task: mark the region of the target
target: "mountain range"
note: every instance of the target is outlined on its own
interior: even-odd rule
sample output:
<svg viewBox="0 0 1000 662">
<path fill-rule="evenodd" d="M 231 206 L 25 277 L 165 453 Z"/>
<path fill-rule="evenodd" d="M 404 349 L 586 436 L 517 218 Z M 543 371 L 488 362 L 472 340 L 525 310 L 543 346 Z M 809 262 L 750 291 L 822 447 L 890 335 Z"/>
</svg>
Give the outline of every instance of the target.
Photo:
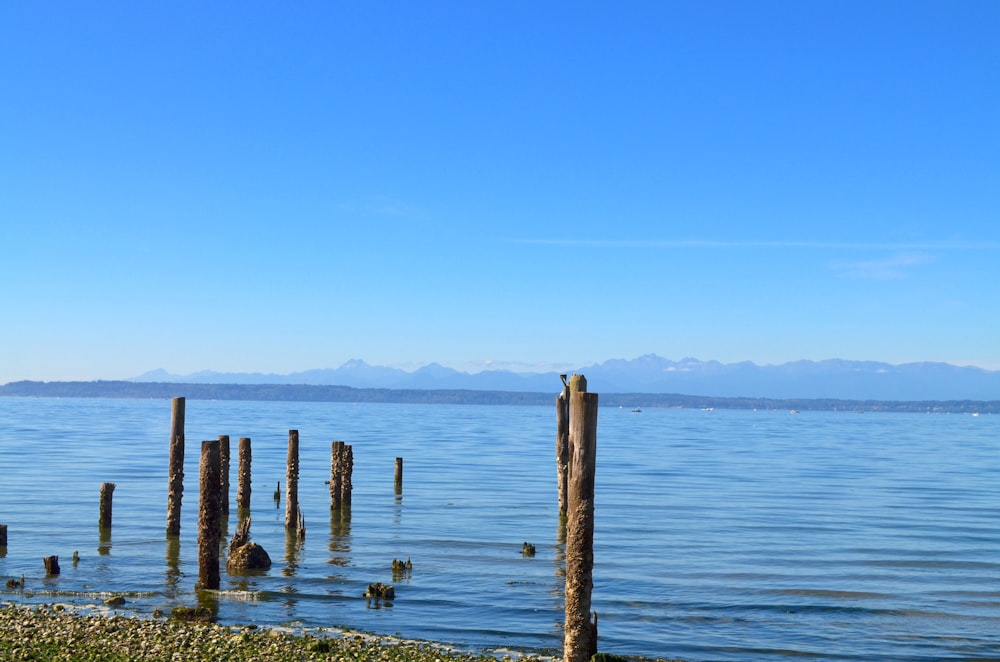
<svg viewBox="0 0 1000 662">
<path fill-rule="evenodd" d="M 570 371 L 585 374 L 592 390 L 601 393 L 673 393 L 708 396 L 788 399 L 793 398 L 830 398 L 852 400 L 1000 400 L 1000 371 L 936 362 L 923 362 L 899 364 L 835 359 L 819 361 L 797 361 L 774 365 L 760 365 L 750 362 L 725 363 L 687 358 L 676 361 L 650 354 L 631 359 L 613 359 Z M 453 389 L 525 392 L 558 392 L 562 386 L 558 372 L 539 373 L 490 370 L 474 373 L 463 372 L 432 363 L 413 371 L 369 364 L 359 359 L 353 359 L 336 368 L 318 369 L 286 374 L 199 372 L 186 375 L 173 375 L 161 369 L 148 372 L 128 381 L 204 384 L 293 384 L 349 386 L 355 388 L 418 389 L 426 390 Z"/>
</svg>

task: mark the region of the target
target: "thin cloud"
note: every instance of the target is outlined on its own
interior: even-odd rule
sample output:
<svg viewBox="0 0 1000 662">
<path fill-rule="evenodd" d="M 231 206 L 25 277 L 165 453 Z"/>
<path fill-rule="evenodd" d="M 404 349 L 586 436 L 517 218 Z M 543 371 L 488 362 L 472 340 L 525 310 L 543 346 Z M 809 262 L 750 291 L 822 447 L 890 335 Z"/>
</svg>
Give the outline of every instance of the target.
<svg viewBox="0 0 1000 662">
<path fill-rule="evenodd" d="M 561 239 L 515 239 L 516 243 L 540 245 L 597 248 L 679 249 L 773 249 L 849 250 L 868 251 L 946 251 L 995 250 L 1000 249 L 1000 242 L 990 240 L 986 241 L 946 240 L 927 242 L 901 243 L 841 242 L 781 240 L 727 241 L 693 239 L 681 240 L 585 240 Z"/>
<path fill-rule="evenodd" d="M 930 255 L 915 253 L 893 255 L 882 259 L 831 263 L 830 266 L 840 277 L 871 280 L 895 280 L 905 278 L 909 275 L 911 269 L 932 262 L 933 258 Z"/>
<path fill-rule="evenodd" d="M 370 203 L 342 203 L 337 206 L 341 211 L 353 214 L 372 216 L 382 216 L 395 217 L 412 216 L 418 213 L 416 209 L 405 204 L 394 201 L 377 201 Z"/>
</svg>

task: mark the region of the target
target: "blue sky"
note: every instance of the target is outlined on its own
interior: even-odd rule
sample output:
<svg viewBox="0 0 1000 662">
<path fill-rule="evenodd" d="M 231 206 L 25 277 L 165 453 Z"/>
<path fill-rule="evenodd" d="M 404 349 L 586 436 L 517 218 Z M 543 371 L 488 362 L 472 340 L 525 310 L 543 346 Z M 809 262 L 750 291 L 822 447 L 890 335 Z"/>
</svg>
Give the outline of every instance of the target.
<svg viewBox="0 0 1000 662">
<path fill-rule="evenodd" d="M 571 368 L 645 354 L 762 363 L 833 358 L 902 362 L 932 360 L 1000 369 L 1000 5 L 991 1 L 630 2 L 625 3 L 445 2 L 163 2 L 10 2 L 0 7 L 0 381 L 129 378 L 151 369 L 286 372 L 339 365 L 350 358 L 411 369 L 433 361 L 463 370 Z"/>
</svg>

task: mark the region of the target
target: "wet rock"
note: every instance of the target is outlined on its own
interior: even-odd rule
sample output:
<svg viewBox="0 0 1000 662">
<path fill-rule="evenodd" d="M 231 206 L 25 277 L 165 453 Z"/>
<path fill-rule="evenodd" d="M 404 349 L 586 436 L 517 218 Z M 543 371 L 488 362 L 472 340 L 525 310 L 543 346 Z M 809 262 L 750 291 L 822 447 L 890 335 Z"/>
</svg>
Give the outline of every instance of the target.
<svg viewBox="0 0 1000 662">
<path fill-rule="evenodd" d="M 250 542 L 230 550 L 227 565 L 227 570 L 231 571 L 248 570 L 260 570 L 269 569 L 272 563 L 268 554 L 264 548 L 254 542 Z"/>
<path fill-rule="evenodd" d="M 366 591 L 362 596 L 370 599 L 383 600 L 392 600 L 395 598 L 394 587 L 391 585 L 379 583 L 375 583 L 373 584 L 369 584 Z"/>
</svg>

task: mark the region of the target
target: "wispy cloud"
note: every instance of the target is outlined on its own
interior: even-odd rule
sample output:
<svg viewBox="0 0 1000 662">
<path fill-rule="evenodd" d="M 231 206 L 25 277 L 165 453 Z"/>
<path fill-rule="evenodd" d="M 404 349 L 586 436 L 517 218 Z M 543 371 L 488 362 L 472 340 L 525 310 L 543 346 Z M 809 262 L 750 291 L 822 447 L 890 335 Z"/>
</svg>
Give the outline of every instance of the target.
<svg viewBox="0 0 1000 662">
<path fill-rule="evenodd" d="M 933 262 L 933 257 L 929 255 L 920 253 L 900 253 L 880 259 L 857 261 L 847 261 L 831 263 L 830 266 L 839 277 L 873 280 L 892 280 L 906 278 L 912 268 Z"/>
<path fill-rule="evenodd" d="M 337 205 L 341 211 L 353 214 L 372 216 L 382 216 L 397 217 L 414 215 L 417 211 L 415 208 L 400 202 L 391 200 L 377 200 L 373 202 L 363 203 L 344 203 Z"/>
<path fill-rule="evenodd" d="M 541 245 L 601 248 L 680 249 L 768 249 L 776 248 L 824 250 L 890 251 L 951 251 L 1000 250 L 1000 241 L 988 240 L 941 240 L 921 242 L 880 243 L 874 242 L 842 242 L 799 240 L 752 240 L 748 241 L 688 239 L 654 240 L 620 240 L 610 239 L 588 240 L 558 238 L 554 239 L 539 239 L 514 239 L 515 243 Z"/>
</svg>

